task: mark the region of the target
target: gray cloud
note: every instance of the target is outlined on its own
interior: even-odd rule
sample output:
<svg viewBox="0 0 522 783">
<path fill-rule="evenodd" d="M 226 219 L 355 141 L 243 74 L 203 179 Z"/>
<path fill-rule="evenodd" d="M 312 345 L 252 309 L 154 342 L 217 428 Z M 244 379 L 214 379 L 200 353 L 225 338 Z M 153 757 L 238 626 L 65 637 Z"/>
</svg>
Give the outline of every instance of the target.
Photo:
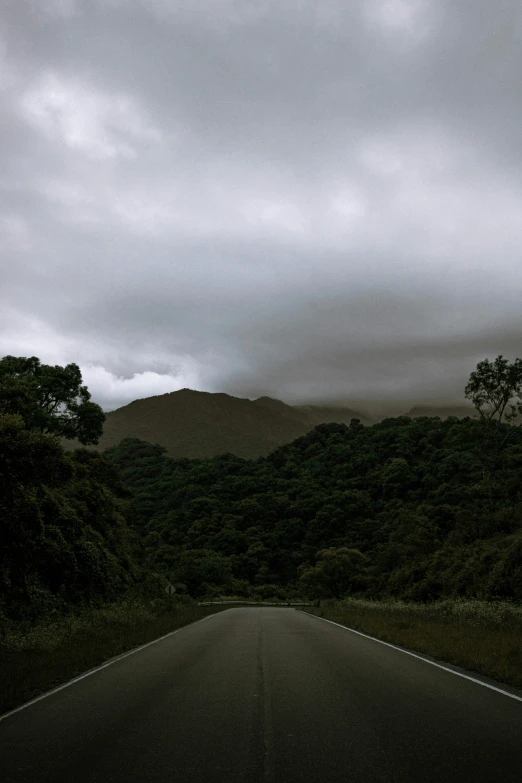
<svg viewBox="0 0 522 783">
<path fill-rule="evenodd" d="M 3 273 L 0 352 L 39 356 L 46 362 L 78 361 L 95 398 L 109 409 L 135 398 L 188 387 L 252 397 L 267 393 L 290 402 L 358 401 L 407 407 L 410 402 L 461 402 L 468 375 L 482 357 L 520 356 L 522 211 L 522 58 L 522 12 L 514 1 L 377 0 L 342 2 L 201 0 L 12 0 L 0 18 L 0 94 L 2 138 L 0 170 L 0 242 Z"/>
</svg>

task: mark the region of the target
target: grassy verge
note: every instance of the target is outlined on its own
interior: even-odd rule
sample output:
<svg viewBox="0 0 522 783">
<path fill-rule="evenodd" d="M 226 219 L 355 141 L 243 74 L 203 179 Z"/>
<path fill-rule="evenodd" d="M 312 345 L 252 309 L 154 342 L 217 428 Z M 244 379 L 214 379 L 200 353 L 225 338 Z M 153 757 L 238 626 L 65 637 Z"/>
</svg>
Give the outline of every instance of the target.
<svg viewBox="0 0 522 783">
<path fill-rule="evenodd" d="M 399 601 L 373 601 L 362 599 L 348 599 L 341 601 L 321 601 L 318 606 L 302 609 L 308 612 L 336 622 L 388 642 L 428 655 L 513 686 L 522 688 L 522 604 L 460 600 L 446 600 L 431 604 L 418 604 Z"/>
<path fill-rule="evenodd" d="M 92 609 L 84 609 L 67 616 L 30 626 L 3 622 L 0 638 L 0 715 L 15 707 L 111 658 L 181 627 L 229 607 L 217 606 L 177 605 L 170 607 L 152 607 L 150 602 L 134 600 Z"/>
</svg>

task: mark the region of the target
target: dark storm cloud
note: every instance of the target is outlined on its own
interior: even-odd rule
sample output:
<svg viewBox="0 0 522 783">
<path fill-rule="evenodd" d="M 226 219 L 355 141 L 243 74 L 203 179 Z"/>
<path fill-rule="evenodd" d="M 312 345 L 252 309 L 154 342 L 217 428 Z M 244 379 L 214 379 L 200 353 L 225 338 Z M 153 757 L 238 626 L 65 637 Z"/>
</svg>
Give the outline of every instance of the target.
<svg viewBox="0 0 522 783">
<path fill-rule="evenodd" d="M 396 406 L 423 400 L 461 401 L 468 374 L 485 355 L 519 356 L 522 212 L 522 13 L 517 2 L 378 0 L 340 2 L 197 0 L 19 0 L 8 2 L 0 18 L 0 90 L 1 94 L 0 231 L 3 279 L 0 347 L 1 353 L 34 354 L 49 362 L 78 361 L 94 396 L 107 407 L 185 386 L 252 397 L 266 393 L 292 402 L 319 400 L 392 401 Z"/>
</svg>

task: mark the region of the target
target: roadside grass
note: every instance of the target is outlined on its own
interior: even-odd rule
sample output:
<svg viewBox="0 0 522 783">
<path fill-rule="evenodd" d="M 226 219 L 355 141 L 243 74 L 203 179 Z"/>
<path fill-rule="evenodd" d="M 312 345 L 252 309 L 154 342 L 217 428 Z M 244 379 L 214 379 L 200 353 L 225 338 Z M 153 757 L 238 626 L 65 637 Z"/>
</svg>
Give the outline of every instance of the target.
<svg viewBox="0 0 522 783">
<path fill-rule="evenodd" d="M 0 630 L 0 715 L 112 658 L 188 624 L 227 608 L 220 606 L 198 606 L 194 604 L 165 605 L 165 601 L 152 607 L 150 602 L 134 599 L 90 609 L 82 609 L 65 616 L 31 625 L 6 622 L 3 618 Z"/>
<path fill-rule="evenodd" d="M 303 610 L 413 651 L 419 652 L 515 687 L 522 687 L 522 604 L 503 602 L 490 602 L 462 599 L 441 601 L 430 604 L 422 604 L 391 600 L 375 601 L 364 599 L 347 599 L 339 601 L 320 601 L 318 605 Z"/>
</svg>

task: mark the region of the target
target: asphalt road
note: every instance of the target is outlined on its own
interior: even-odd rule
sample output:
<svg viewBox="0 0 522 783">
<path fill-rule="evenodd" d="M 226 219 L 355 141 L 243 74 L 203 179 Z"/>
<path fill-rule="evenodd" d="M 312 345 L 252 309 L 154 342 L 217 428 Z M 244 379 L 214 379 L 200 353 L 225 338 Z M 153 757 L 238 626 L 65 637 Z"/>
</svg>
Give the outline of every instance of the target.
<svg viewBox="0 0 522 783">
<path fill-rule="evenodd" d="M 332 783 L 341 782 L 464 783 L 471 781 L 518 783 L 522 782 L 522 703 L 410 656 L 290 608 L 233 608 L 186 627 L 173 635 L 124 658 L 0 721 L 0 778 L 3 783 L 26 781 L 33 783 L 93 783 L 167 781 L 174 783 Z"/>
</svg>

